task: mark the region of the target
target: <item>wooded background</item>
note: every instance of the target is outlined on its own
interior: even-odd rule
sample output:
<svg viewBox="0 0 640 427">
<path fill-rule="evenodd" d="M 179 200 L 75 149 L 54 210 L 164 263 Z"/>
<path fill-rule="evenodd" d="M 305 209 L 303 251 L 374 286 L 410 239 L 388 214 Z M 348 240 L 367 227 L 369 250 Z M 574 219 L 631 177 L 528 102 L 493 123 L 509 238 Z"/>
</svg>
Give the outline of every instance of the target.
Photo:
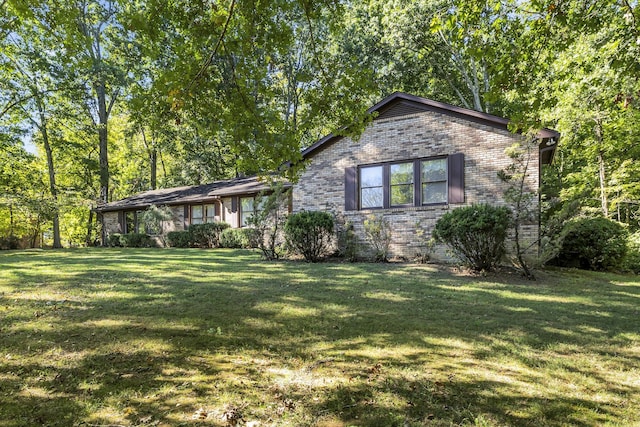
<svg viewBox="0 0 640 427">
<path fill-rule="evenodd" d="M 29 245 L 47 244 L 55 247 L 92 244 L 99 233 L 91 207 L 149 189 L 203 183 L 218 179 L 276 170 L 285 160 L 297 160 L 301 149 L 328 133 L 352 123 L 347 132 L 358 133 L 367 122 L 366 109 L 393 91 L 402 91 L 513 119 L 515 129 L 527 130 L 548 126 L 563 133 L 554 164 L 545 171 L 543 221 L 567 212 L 597 214 L 626 223 L 633 232 L 640 227 L 640 30 L 640 11 L 637 0 L 370 0 L 366 1 L 326 0 L 98 0 L 0 0 L 0 237 L 18 239 Z"/>
</svg>

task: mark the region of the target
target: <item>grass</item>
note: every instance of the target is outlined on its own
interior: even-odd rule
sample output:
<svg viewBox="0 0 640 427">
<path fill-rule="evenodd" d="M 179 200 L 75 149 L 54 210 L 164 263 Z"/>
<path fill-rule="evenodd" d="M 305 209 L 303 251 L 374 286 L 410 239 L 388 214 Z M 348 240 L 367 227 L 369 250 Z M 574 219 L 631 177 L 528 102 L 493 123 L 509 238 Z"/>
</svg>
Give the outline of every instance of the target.
<svg viewBox="0 0 640 427">
<path fill-rule="evenodd" d="M 255 253 L 243 251 L 88 249 L 84 250 L 0 252 L 0 426 L 225 426 L 242 416 L 239 425 L 258 426 L 601 426 L 640 425 L 640 277 L 555 269 L 541 274 L 538 282 L 523 281 L 508 274 L 477 278 L 440 267 L 419 265 L 266 263 Z"/>
</svg>

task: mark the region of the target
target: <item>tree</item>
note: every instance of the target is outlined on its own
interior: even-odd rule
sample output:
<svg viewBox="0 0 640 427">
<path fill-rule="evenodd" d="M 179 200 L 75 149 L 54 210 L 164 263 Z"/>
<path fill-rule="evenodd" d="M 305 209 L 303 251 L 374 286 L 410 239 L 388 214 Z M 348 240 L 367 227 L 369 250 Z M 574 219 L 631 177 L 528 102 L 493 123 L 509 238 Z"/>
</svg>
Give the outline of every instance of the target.
<svg viewBox="0 0 640 427">
<path fill-rule="evenodd" d="M 539 140 L 533 136 L 536 134 L 532 132 L 524 136 L 523 140 L 509 147 L 505 153 L 513 162 L 498 173 L 498 177 L 507 185 L 504 195 L 505 200 L 511 207 L 511 222 L 514 234 L 515 254 L 515 264 L 528 279 L 535 280 L 531 267 L 527 258 L 531 249 L 536 248 L 539 242 L 537 238 L 530 242 L 523 239 L 521 227 L 528 224 L 537 222 L 538 214 L 537 192 L 531 185 L 531 163 L 537 160 L 538 145 Z"/>
<path fill-rule="evenodd" d="M 33 140 L 41 142 L 46 156 L 52 210 L 53 232 L 53 248 L 61 248 L 58 195 L 52 142 L 50 138 L 50 119 L 55 101 L 51 102 L 58 91 L 56 79 L 60 73 L 60 65 L 55 63 L 55 56 L 48 50 L 47 35 L 40 32 L 30 22 L 25 20 L 20 27 L 5 37 L 4 42 L 4 53 L 1 66 L 4 73 L 3 83 L 4 89 L 11 93 L 9 102 L 5 107 L 5 113 L 13 112 L 29 123 L 40 134 Z"/>
</svg>

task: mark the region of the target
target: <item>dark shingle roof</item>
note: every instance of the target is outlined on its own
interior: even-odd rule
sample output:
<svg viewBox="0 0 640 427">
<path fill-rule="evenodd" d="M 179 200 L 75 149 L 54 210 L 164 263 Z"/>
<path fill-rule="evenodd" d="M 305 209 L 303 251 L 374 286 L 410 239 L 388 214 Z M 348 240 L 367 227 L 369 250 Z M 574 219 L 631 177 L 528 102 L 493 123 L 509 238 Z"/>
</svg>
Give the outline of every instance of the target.
<svg viewBox="0 0 640 427">
<path fill-rule="evenodd" d="M 221 197 L 256 194 L 269 188 L 268 182 L 261 181 L 256 177 L 248 177 L 217 181 L 212 183 L 195 186 L 189 186 L 169 188 L 148 191 L 136 194 L 124 199 L 105 204 L 97 207 L 96 211 L 101 212 L 112 211 L 124 209 L 141 209 L 146 208 L 151 205 L 174 205 L 178 204 L 199 202 L 216 199 Z M 285 186 L 291 186 L 287 182 Z"/>
</svg>

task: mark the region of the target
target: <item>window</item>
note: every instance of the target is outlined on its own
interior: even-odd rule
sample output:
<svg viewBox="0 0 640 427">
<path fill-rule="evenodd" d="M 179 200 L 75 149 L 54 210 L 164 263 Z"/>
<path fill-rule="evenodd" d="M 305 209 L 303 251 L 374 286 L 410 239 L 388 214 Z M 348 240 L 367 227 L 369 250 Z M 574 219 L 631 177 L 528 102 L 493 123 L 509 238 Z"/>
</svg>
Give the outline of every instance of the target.
<svg viewBox="0 0 640 427">
<path fill-rule="evenodd" d="M 390 206 L 413 205 L 414 203 L 414 165 L 412 161 L 408 163 L 392 164 L 390 166 Z"/>
<path fill-rule="evenodd" d="M 205 214 L 204 216 L 205 222 L 209 223 L 217 221 L 216 220 L 216 213 L 215 204 L 208 204 L 204 205 Z"/>
<path fill-rule="evenodd" d="M 191 207 L 191 224 L 202 224 L 204 221 L 203 210 L 203 206 L 201 205 L 195 205 Z"/>
<path fill-rule="evenodd" d="M 250 216 L 254 213 L 254 197 L 244 197 L 240 199 L 240 225 L 243 227 L 248 225 L 248 220 Z"/>
<path fill-rule="evenodd" d="M 191 224 L 199 224 L 215 222 L 218 215 L 219 217 L 219 212 L 216 212 L 216 205 L 214 202 L 213 204 L 195 205 L 191 205 Z"/>
<path fill-rule="evenodd" d="M 240 197 L 240 226 L 244 227 L 248 225 L 248 221 L 251 216 L 258 213 L 262 211 L 265 199 L 259 197 L 258 200 L 254 197 Z"/>
<path fill-rule="evenodd" d="M 360 169 L 360 197 L 361 205 L 362 209 L 369 208 L 383 207 L 383 166 L 375 166 L 373 167 L 364 167 Z"/>
<path fill-rule="evenodd" d="M 377 165 L 369 165 L 357 167 L 349 167 L 345 169 L 345 210 L 384 208 L 407 206 L 419 206 L 433 204 L 456 203 L 464 203 L 464 156 L 460 152 L 447 157 L 427 158 Z"/>
<path fill-rule="evenodd" d="M 422 195 L 422 204 L 445 203 L 447 202 L 447 159 L 443 158 L 439 159 L 425 160 L 421 161 L 421 173 Z"/>
</svg>

